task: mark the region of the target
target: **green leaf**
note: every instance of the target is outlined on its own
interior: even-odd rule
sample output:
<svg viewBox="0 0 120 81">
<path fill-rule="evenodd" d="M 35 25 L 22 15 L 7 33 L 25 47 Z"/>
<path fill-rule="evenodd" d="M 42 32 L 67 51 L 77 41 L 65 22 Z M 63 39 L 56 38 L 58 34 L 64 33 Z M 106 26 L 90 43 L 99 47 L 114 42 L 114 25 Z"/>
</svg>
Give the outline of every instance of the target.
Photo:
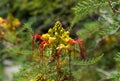
<svg viewBox="0 0 120 81">
<path fill-rule="evenodd" d="M 71 64 L 76 65 L 88 65 L 93 64 L 99 61 L 99 59 L 100 61 L 103 56 L 103 54 L 95 58 L 84 60 L 79 61 L 75 61 Z"/>
<path fill-rule="evenodd" d="M 115 57 L 114 59 L 117 61 L 120 61 L 120 52 L 118 52 Z"/>
</svg>

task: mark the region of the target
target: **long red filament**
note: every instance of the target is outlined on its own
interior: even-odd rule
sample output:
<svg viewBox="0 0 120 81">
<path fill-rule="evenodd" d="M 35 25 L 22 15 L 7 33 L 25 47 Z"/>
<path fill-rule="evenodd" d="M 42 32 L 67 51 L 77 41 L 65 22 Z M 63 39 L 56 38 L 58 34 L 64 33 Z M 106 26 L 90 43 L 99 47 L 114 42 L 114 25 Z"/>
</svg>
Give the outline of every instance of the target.
<svg viewBox="0 0 120 81">
<path fill-rule="evenodd" d="M 82 59 L 85 59 L 85 44 L 83 40 L 76 40 L 70 39 L 68 42 L 71 44 L 79 44 L 80 50 L 80 55 Z"/>
<path fill-rule="evenodd" d="M 41 35 L 35 34 L 32 38 L 32 50 L 34 50 L 34 40 L 37 39 L 41 40 Z"/>
<path fill-rule="evenodd" d="M 85 59 L 85 46 L 83 41 L 80 45 L 80 54 L 82 59 Z"/>
</svg>

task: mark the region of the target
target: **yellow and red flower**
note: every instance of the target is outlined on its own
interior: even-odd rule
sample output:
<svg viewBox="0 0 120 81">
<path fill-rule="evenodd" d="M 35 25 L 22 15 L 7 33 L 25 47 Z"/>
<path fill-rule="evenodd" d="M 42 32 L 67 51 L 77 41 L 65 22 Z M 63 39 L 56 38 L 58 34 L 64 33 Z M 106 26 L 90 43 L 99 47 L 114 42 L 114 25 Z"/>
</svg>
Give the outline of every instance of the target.
<svg viewBox="0 0 120 81">
<path fill-rule="evenodd" d="M 57 50 L 57 53 L 59 57 L 61 54 L 61 50 L 64 49 L 69 51 L 70 49 L 71 51 L 71 47 L 77 44 L 79 45 L 80 51 L 80 55 L 82 59 L 85 59 L 85 48 L 84 41 L 83 40 L 75 39 L 77 40 L 72 39 L 69 35 L 70 34 L 69 31 L 65 31 L 63 28 L 61 23 L 59 22 L 61 21 L 57 21 L 54 26 L 54 27 L 49 29 L 48 33 L 42 35 L 36 34 L 34 35 L 32 39 L 33 47 L 34 49 L 34 41 L 35 39 L 39 41 L 38 42 L 39 48 L 44 50 L 47 46 L 50 47 L 51 47 Z"/>
</svg>

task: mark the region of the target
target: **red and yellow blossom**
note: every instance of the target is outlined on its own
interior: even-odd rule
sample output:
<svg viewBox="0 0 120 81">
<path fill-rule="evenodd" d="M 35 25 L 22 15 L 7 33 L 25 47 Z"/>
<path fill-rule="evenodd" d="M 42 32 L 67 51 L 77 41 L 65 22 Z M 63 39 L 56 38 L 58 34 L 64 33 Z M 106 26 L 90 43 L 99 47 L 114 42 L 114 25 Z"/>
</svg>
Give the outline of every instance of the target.
<svg viewBox="0 0 120 81">
<path fill-rule="evenodd" d="M 0 18 L 0 27 L 3 27 L 4 23 L 8 22 L 6 21 L 8 20 L 1 17 Z"/>
<path fill-rule="evenodd" d="M 41 50 L 42 49 L 43 50 L 48 47 L 50 48 L 50 47 L 56 50 L 58 52 L 56 52 L 58 56 L 58 58 L 61 54 L 61 50 L 69 50 L 67 51 L 72 50 L 71 47 L 76 45 L 77 43 L 79 45 L 81 58 L 84 59 L 85 59 L 85 50 L 84 41 L 82 40 L 75 39 L 77 40 L 72 39 L 69 35 L 70 34 L 69 31 L 65 31 L 63 28 L 61 23 L 59 22 L 61 21 L 57 21 L 54 26 L 54 27 L 49 29 L 48 32 L 48 33 L 42 35 L 36 34 L 34 35 L 32 40 L 33 44 L 33 49 L 34 47 L 34 40 L 37 39 L 38 40 L 38 44 Z"/>
<path fill-rule="evenodd" d="M 3 25 L 3 28 L 11 30 L 16 30 L 16 28 L 17 28 L 21 25 L 21 21 L 20 23 L 19 19 L 16 18 L 11 15 L 8 15 L 7 22 L 6 21 Z"/>
<path fill-rule="evenodd" d="M 0 17 L 0 27 L 5 28 L 3 29 L 14 30 L 21 25 L 21 21 L 20 23 L 19 19 L 16 18 L 11 15 L 8 15 L 8 18 L 4 19 L 5 18 Z"/>
<path fill-rule="evenodd" d="M 14 35 L 14 30 L 16 30 L 18 26 L 19 27 L 21 24 L 21 22 L 16 18 L 11 15 L 8 15 L 8 18 L 4 18 L 0 17 L 0 38 L 2 38 L 7 37 L 7 33 L 8 34 Z"/>
</svg>

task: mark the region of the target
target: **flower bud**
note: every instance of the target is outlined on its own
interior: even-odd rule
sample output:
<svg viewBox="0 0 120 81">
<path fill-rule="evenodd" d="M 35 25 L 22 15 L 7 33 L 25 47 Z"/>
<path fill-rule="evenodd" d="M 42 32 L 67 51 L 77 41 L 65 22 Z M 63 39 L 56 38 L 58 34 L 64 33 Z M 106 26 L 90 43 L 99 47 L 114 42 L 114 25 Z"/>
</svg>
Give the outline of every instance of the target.
<svg viewBox="0 0 120 81">
<path fill-rule="evenodd" d="M 2 17 L 1 16 L 0 19 L 0 25 L 3 21 Z"/>
<path fill-rule="evenodd" d="M 55 37 L 50 37 L 49 39 L 49 43 L 53 43 L 56 39 Z"/>
<path fill-rule="evenodd" d="M 63 28 L 61 31 L 60 29 L 60 33 L 63 33 L 64 32 Z"/>
<path fill-rule="evenodd" d="M 65 35 L 69 35 L 69 33 L 71 32 L 67 31 L 66 30 Z"/>
<path fill-rule="evenodd" d="M 52 29 L 50 28 L 48 31 L 48 33 L 52 33 Z"/>
<path fill-rule="evenodd" d="M 43 34 L 42 37 L 43 40 L 48 40 L 50 36 L 49 34 Z"/>
<path fill-rule="evenodd" d="M 55 32 L 55 36 L 58 36 L 58 34 L 59 33 Z"/>
</svg>

